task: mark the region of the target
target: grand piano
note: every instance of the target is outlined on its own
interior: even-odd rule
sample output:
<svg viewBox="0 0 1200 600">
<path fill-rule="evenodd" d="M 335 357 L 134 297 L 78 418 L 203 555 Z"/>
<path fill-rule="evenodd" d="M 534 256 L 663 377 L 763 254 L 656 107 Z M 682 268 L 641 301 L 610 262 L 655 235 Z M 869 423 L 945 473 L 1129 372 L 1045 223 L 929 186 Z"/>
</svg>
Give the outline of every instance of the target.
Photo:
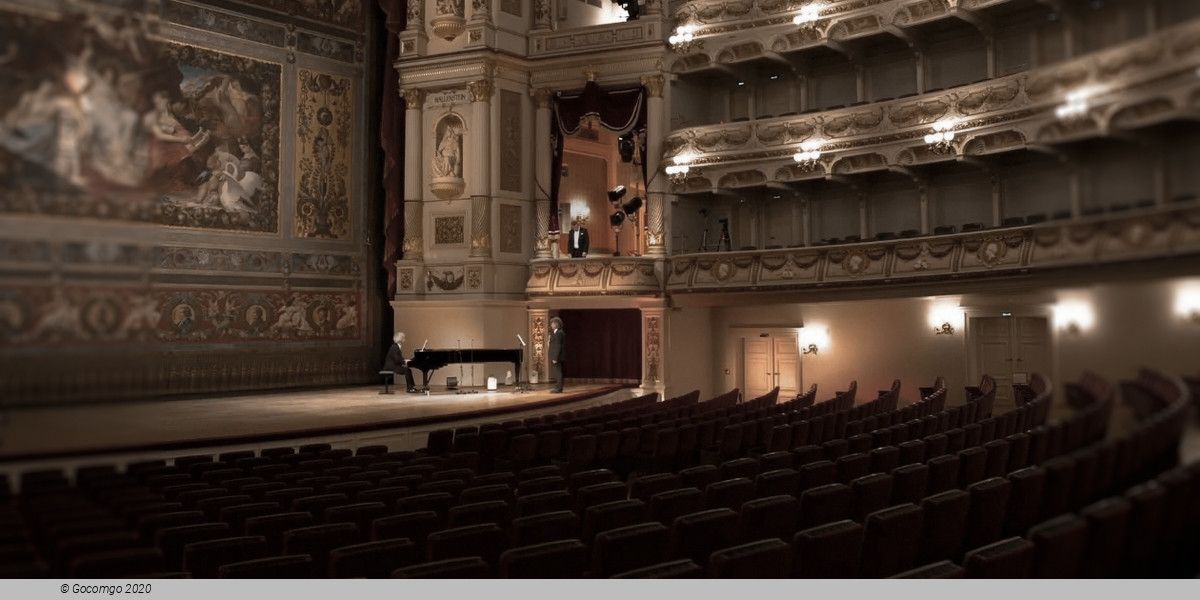
<svg viewBox="0 0 1200 600">
<path fill-rule="evenodd" d="M 520 347 L 515 349 L 417 349 L 408 365 L 411 368 L 419 369 L 422 373 L 422 389 L 427 390 L 429 381 L 433 371 L 450 364 L 473 363 L 508 362 L 513 363 L 513 372 L 516 377 L 520 370 L 520 364 L 522 359 Z"/>
</svg>

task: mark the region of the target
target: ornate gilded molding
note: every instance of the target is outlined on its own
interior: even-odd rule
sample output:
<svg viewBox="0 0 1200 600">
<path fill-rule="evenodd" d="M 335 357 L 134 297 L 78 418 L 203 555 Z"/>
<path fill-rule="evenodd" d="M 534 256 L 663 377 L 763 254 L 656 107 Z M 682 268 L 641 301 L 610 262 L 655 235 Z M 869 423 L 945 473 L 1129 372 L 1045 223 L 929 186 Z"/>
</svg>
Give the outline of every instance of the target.
<svg viewBox="0 0 1200 600">
<path fill-rule="evenodd" d="M 491 78 L 480 80 L 467 83 L 467 89 L 472 102 L 489 102 L 494 92 L 494 83 Z"/>
<path fill-rule="evenodd" d="M 666 80 L 665 76 L 661 75 L 653 75 L 651 76 L 643 76 L 641 79 L 642 84 L 646 87 L 648 95 L 653 98 L 662 98 Z"/>
<path fill-rule="evenodd" d="M 399 92 L 404 99 L 408 110 L 419 110 L 423 108 L 427 94 L 427 91 L 423 89 L 404 89 Z"/>
</svg>

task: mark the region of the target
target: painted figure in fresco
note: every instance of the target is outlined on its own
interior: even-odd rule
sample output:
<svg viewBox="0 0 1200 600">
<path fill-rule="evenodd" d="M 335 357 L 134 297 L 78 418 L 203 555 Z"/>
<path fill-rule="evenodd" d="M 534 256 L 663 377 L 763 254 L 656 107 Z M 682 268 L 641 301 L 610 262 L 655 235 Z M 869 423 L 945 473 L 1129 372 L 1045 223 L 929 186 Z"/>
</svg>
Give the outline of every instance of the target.
<svg viewBox="0 0 1200 600">
<path fill-rule="evenodd" d="M 118 328 L 118 332 L 127 337 L 132 337 L 142 332 L 153 331 L 161 318 L 156 299 L 148 295 L 139 298 L 133 304 L 122 323 Z"/>
<path fill-rule="evenodd" d="M 352 301 L 348 303 L 340 305 L 341 314 L 335 325 L 335 329 L 340 330 L 354 328 L 357 326 L 358 311 L 355 303 Z"/>
<path fill-rule="evenodd" d="M 209 132 L 203 128 L 194 135 L 188 132 L 172 112 L 170 99 L 166 90 L 158 90 L 152 96 L 152 108 L 142 116 L 142 130 L 148 139 L 142 148 L 145 153 L 145 171 L 148 177 L 153 177 L 158 173 L 166 171 L 184 161 L 201 146 L 209 141 Z"/>
<path fill-rule="evenodd" d="M 436 151 L 433 163 L 433 175 L 438 178 L 461 177 L 461 130 L 449 124 L 443 132 Z"/>
</svg>

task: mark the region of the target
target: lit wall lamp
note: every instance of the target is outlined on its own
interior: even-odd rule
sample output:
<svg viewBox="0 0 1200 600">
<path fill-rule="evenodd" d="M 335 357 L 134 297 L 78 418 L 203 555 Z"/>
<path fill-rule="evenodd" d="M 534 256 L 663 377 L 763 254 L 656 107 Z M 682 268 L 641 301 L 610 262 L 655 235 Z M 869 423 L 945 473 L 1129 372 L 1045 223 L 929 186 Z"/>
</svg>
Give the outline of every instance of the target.
<svg viewBox="0 0 1200 600">
<path fill-rule="evenodd" d="M 1200 325 L 1200 284 L 1194 283 L 1177 289 L 1175 301 L 1175 312 L 1178 318 L 1184 322 L 1193 324 Z"/>
<path fill-rule="evenodd" d="M 937 335 L 953 335 L 955 332 L 955 323 L 961 323 L 962 317 L 962 309 L 954 304 L 941 303 L 932 305 L 929 310 L 928 315 L 928 321 Z"/>
<path fill-rule="evenodd" d="M 1076 121 L 1086 118 L 1091 107 L 1091 102 L 1094 97 L 1105 90 L 1097 85 L 1078 89 L 1067 94 L 1065 103 L 1056 107 L 1055 112 L 1056 117 L 1062 121 Z"/>
<path fill-rule="evenodd" d="M 818 355 L 819 349 L 824 348 L 828 350 L 830 338 L 827 329 L 811 326 L 807 326 L 800 329 L 798 338 L 801 354 Z"/>
<path fill-rule="evenodd" d="M 955 135 L 954 128 L 958 123 L 953 118 L 936 122 L 932 125 L 933 131 L 924 136 L 924 141 L 929 147 L 930 151 L 939 154 L 945 154 L 950 152 L 953 148 L 953 142 Z"/>
<path fill-rule="evenodd" d="M 1056 325 L 1059 330 L 1072 335 L 1076 335 L 1090 329 L 1094 322 L 1094 313 L 1090 304 L 1082 301 L 1061 302 L 1054 307 L 1054 316 Z"/>
<path fill-rule="evenodd" d="M 694 39 L 694 35 L 697 29 L 695 25 L 681 25 L 677 27 L 675 33 L 669 37 L 668 41 L 676 53 L 685 54 L 689 52 L 698 42 Z"/>
<path fill-rule="evenodd" d="M 793 23 L 803 30 L 814 30 L 818 27 L 816 23 L 820 17 L 820 13 L 825 7 L 823 3 L 819 2 L 810 2 L 801 8 L 800 12 L 793 18 Z"/>
<path fill-rule="evenodd" d="M 696 159 L 696 154 L 686 151 L 675 156 L 672 160 L 672 164 L 666 166 L 664 170 L 670 179 L 671 183 L 678 185 L 686 181 L 690 168 L 690 163 Z"/>
<path fill-rule="evenodd" d="M 809 140 L 802 143 L 799 151 L 792 157 L 798 166 L 805 170 L 813 170 L 817 165 L 821 155 L 821 149 L 823 144 L 823 140 Z"/>
</svg>

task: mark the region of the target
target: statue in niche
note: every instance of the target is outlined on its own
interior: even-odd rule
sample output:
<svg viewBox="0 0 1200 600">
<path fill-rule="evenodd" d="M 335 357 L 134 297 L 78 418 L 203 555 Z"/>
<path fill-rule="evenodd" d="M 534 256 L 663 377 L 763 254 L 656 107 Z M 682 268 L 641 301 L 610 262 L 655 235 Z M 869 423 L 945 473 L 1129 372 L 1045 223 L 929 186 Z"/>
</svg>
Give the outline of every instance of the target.
<svg viewBox="0 0 1200 600">
<path fill-rule="evenodd" d="M 442 200 L 449 200 L 459 197 L 465 189 L 465 183 L 462 177 L 462 160 L 464 123 L 458 115 L 451 113 L 442 118 L 435 127 L 435 137 L 437 141 L 431 167 L 432 175 L 430 183 L 431 191 Z"/>
<path fill-rule="evenodd" d="M 437 178 L 461 178 L 462 131 L 461 127 L 454 124 L 452 119 L 446 119 L 440 124 L 438 133 L 439 139 L 433 162 L 433 175 Z"/>
</svg>

